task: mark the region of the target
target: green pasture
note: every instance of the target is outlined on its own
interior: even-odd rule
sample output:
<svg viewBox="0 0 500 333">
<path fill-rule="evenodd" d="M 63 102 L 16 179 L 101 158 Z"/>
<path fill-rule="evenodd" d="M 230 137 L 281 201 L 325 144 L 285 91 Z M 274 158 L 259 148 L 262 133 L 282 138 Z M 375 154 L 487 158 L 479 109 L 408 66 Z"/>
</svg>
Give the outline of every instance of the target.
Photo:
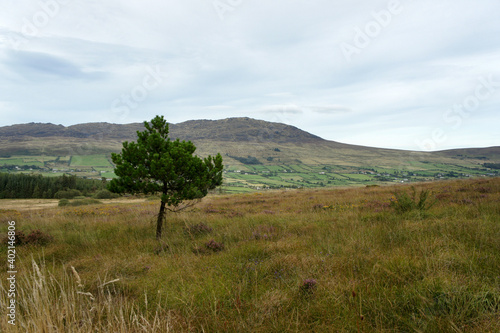
<svg viewBox="0 0 500 333">
<path fill-rule="evenodd" d="M 0 166 L 3 165 L 12 165 L 23 166 L 25 165 L 43 167 L 45 162 L 56 161 L 54 160 L 58 157 L 48 156 L 19 156 L 15 157 L 5 158 L 0 158 Z"/>
<path fill-rule="evenodd" d="M 374 167 L 366 166 L 323 164 L 316 164 L 312 165 L 291 163 L 271 164 L 247 165 L 225 163 L 224 179 L 229 193 L 252 191 L 256 187 L 284 188 L 297 187 L 307 187 L 311 188 L 339 186 L 352 186 L 379 183 L 378 175 L 388 178 L 392 183 L 399 182 L 405 179 L 410 182 L 418 182 L 444 178 L 448 178 L 454 175 L 463 178 L 467 175 L 475 177 L 485 175 L 492 172 L 484 169 L 481 165 L 470 164 L 470 167 L 448 163 L 438 163 L 413 160 L 400 168 L 389 166 Z M 94 154 L 92 155 L 55 156 L 14 156 L 0 158 L 0 172 L 17 172 L 40 173 L 46 176 L 54 176 L 69 173 L 82 177 L 95 178 L 115 178 L 109 154 Z M 13 169 L 12 166 L 36 166 L 43 169 L 27 170 Z M 376 173 L 363 174 L 359 171 L 371 171 Z"/>
<path fill-rule="evenodd" d="M 109 158 L 105 155 L 86 155 L 80 156 L 76 155 L 71 157 L 71 167 L 83 166 L 92 167 L 111 167 L 112 165 L 108 159 Z"/>
</svg>

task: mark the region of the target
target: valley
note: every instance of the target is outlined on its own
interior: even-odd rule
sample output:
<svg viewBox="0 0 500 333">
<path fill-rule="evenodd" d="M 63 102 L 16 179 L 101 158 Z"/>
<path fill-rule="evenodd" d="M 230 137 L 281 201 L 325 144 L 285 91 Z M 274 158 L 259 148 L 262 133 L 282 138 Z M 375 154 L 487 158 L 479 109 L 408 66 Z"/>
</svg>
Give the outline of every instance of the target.
<svg viewBox="0 0 500 333">
<path fill-rule="evenodd" d="M 499 170 L 487 167 L 500 163 L 500 147 L 478 148 L 431 152 L 419 152 L 358 146 L 325 140 L 292 126 L 248 118 L 231 118 L 220 120 L 195 120 L 177 124 L 170 124 L 170 137 L 191 140 L 197 148 L 195 153 L 203 157 L 220 153 L 224 160 L 224 184 L 220 191 L 227 193 L 241 193 L 269 189 L 314 188 L 340 186 L 362 186 L 380 184 L 407 183 L 449 179 L 499 176 Z M 70 174 L 92 179 L 110 179 L 114 177 L 111 153 L 120 151 L 124 141 L 136 140 L 135 132 L 143 128 L 141 124 L 120 125 L 103 123 L 83 124 L 66 127 L 59 125 L 30 123 L 0 128 L 0 172 L 38 173 L 47 176 L 59 176 L 63 174 Z"/>
</svg>

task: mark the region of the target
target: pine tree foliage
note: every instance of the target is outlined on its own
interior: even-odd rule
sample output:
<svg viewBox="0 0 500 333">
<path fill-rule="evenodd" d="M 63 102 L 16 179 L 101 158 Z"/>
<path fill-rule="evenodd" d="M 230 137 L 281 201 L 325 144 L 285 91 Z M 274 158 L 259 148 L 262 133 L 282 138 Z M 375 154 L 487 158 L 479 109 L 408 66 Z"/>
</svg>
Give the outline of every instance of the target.
<svg viewBox="0 0 500 333">
<path fill-rule="evenodd" d="M 161 237 L 162 223 L 165 209 L 176 210 L 186 207 L 183 202 L 202 198 L 207 195 L 209 190 L 213 189 L 222 184 L 222 158 L 219 153 L 215 157 L 209 156 L 203 159 L 194 155 L 196 148 L 192 142 L 188 141 L 172 140 L 168 137 L 169 131 L 168 124 L 163 116 L 157 116 L 149 122 L 144 122 L 146 130 L 137 132 L 138 137 L 137 142 L 124 142 L 122 152 L 118 154 L 112 154 L 112 160 L 115 165 L 115 174 L 119 177 L 112 180 L 109 185 L 109 190 L 116 193 L 128 193 L 161 194 L 161 204 L 157 224 L 157 238 Z"/>
<path fill-rule="evenodd" d="M 56 177 L 45 177 L 38 174 L 8 173 L 0 173 L 0 199 L 25 199 L 36 198 L 45 199 L 62 198 L 65 194 L 76 193 L 79 195 L 91 195 L 97 191 L 102 190 L 105 186 L 102 180 L 95 180 L 79 178 L 74 175 L 64 175 Z"/>
</svg>

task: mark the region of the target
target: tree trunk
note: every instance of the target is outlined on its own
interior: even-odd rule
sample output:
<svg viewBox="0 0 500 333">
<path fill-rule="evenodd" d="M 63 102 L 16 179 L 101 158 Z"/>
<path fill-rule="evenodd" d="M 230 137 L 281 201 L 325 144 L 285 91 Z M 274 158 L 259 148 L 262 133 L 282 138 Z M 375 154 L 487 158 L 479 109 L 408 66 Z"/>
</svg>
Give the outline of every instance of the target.
<svg viewBox="0 0 500 333">
<path fill-rule="evenodd" d="M 160 211 L 159 211 L 157 219 L 157 226 L 156 235 L 156 239 L 159 240 L 161 239 L 162 231 L 162 226 L 164 218 L 165 212 L 165 207 L 166 205 L 164 201 L 161 201 Z"/>
</svg>

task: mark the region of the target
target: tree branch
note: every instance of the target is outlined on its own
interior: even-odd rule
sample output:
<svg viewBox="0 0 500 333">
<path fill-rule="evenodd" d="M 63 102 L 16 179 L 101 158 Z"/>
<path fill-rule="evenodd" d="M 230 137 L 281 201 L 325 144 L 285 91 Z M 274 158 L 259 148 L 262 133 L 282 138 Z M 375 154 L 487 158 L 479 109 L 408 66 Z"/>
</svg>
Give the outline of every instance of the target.
<svg viewBox="0 0 500 333">
<path fill-rule="evenodd" d="M 184 205 L 180 206 L 176 206 L 174 209 L 168 208 L 170 207 L 166 207 L 164 208 L 171 212 L 179 212 L 188 208 L 192 207 L 201 201 L 201 197 L 200 199 L 196 199 L 184 204 Z"/>
</svg>

